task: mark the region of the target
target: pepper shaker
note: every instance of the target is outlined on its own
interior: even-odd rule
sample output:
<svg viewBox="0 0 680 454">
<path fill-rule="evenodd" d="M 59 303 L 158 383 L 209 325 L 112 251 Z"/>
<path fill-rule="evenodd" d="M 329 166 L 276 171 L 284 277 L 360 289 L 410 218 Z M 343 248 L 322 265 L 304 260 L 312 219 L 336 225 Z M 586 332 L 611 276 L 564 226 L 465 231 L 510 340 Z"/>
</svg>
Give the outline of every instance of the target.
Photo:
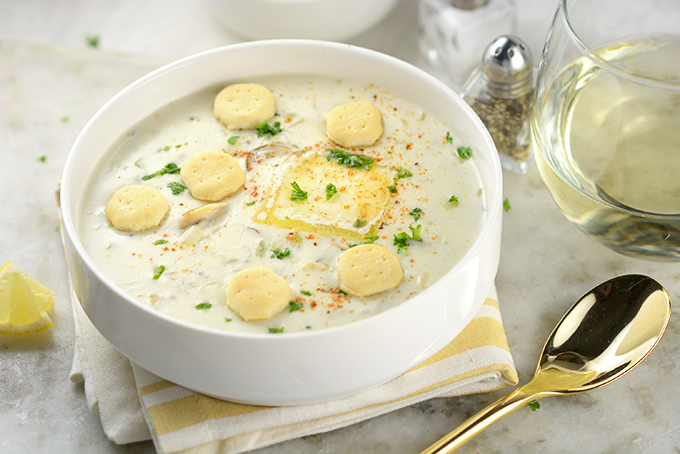
<svg viewBox="0 0 680 454">
<path fill-rule="evenodd" d="M 419 24 L 419 45 L 421 53 L 433 68 L 440 71 L 442 77 L 455 89 L 460 89 L 479 61 L 479 56 L 491 40 L 500 35 L 514 33 L 516 24 L 516 8 L 513 0 L 419 0 L 418 6 Z"/>
<path fill-rule="evenodd" d="M 478 115 L 489 131 L 497 147 L 503 169 L 522 174 L 527 172 L 531 157 L 529 121 L 533 103 L 535 79 L 531 53 L 528 47 L 520 38 L 510 35 L 504 35 L 493 40 L 483 53 L 482 63 L 466 83 L 461 95 Z"/>
</svg>

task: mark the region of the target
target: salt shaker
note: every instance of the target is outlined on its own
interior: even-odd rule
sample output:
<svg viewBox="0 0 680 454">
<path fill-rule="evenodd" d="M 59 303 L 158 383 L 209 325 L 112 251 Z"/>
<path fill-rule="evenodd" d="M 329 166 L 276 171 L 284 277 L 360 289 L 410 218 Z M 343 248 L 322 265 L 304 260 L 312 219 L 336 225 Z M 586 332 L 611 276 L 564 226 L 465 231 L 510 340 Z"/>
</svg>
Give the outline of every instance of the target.
<svg viewBox="0 0 680 454">
<path fill-rule="evenodd" d="M 516 8 L 513 0 L 419 0 L 418 8 L 419 20 L 419 45 L 421 53 L 433 68 L 440 71 L 443 78 L 455 89 L 460 89 L 472 71 L 479 64 L 479 56 L 491 40 L 502 34 L 511 34 L 515 32 L 516 20 Z"/>
<path fill-rule="evenodd" d="M 493 40 L 484 51 L 481 64 L 469 79 L 461 93 L 462 97 L 475 111 L 488 129 L 497 147 L 503 169 L 523 174 L 527 172 L 531 156 L 529 121 L 533 102 L 535 79 L 531 53 L 528 47 L 520 38 L 510 35 L 504 35 Z"/>
</svg>

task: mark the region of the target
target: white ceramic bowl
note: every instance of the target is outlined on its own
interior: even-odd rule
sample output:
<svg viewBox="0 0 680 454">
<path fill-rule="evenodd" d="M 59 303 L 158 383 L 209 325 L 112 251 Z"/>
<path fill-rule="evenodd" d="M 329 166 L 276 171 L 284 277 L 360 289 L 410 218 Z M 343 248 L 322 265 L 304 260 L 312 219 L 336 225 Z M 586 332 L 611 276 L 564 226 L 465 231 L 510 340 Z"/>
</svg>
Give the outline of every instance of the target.
<svg viewBox="0 0 680 454">
<path fill-rule="evenodd" d="M 93 324 L 115 347 L 137 364 L 168 380 L 206 394 L 238 402 L 268 405 L 288 405 L 325 401 L 356 393 L 394 378 L 439 351 L 464 328 L 480 308 L 494 280 L 499 261 L 502 211 L 502 177 L 499 159 L 493 141 L 480 120 L 460 97 L 440 81 L 407 63 L 374 51 L 341 44 L 300 39 L 255 42 L 223 47 L 188 57 L 159 69 L 133 83 L 104 105 L 81 131 L 68 157 L 62 177 L 61 203 L 68 256 L 77 296 Z M 484 227 L 467 254 L 443 278 L 418 295 L 396 307 L 356 323 L 317 331 L 279 335 L 222 332 L 193 325 L 165 315 L 127 296 L 97 269 L 81 242 L 76 228 L 88 182 L 110 145 L 124 132 L 153 112 L 172 101 L 202 89 L 234 80 L 277 73 L 315 74 L 375 83 L 413 101 L 444 122 L 464 144 L 472 146 L 490 208 Z"/>
<path fill-rule="evenodd" d="M 365 31 L 382 20 L 394 7 L 399 0 L 208 0 L 215 18 L 230 30 L 248 39 L 297 38 L 332 40 L 341 41 L 355 36 Z"/>
</svg>

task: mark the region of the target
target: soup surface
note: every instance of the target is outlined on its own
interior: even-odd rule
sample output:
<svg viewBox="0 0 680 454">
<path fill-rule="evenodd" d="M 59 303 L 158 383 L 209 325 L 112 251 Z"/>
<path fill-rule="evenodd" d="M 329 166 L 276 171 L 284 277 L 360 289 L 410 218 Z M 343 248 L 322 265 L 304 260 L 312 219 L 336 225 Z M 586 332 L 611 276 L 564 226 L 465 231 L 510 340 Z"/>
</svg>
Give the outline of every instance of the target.
<svg viewBox="0 0 680 454">
<path fill-rule="evenodd" d="M 282 130 L 274 135 L 261 131 L 228 129 L 213 117 L 213 100 L 222 87 L 210 88 L 169 104 L 134 127 L 114 145 L 90 183 L 79 223 L 80 235 L 89 254 L 104 274 L 131 296 L 160 311 L 189 322 L 221 330 L 256 332 L 299 332 L 350 323 L 393 307 L 436 282 L 463 257 L 481 230 L 486 216 L 485 196 L 472 154 L 467 159 L 453 130 L 411 102 L 373 85 L 328 78 L 290 75 L 249 80 L 271 89 L 276 101 L 276 115 L 267 123 Z M 227 205 L 217 212 L 184 225 L 181 218 L 187 211 L 207 205 L 183 189 L 181 174 L 161 171 L 170 163 L 180 168 L 191 156 L 212 149 L 232 155 L 245 172 L 245 185 L 219 202 Z M 362 298 L 342 292 L 336 270 L 339 256 L 352 246 L 369 242 L 386 247 L 396 255 L 405 275 L 396 288 Z M 227 306 L 225 289 L 232 275 L 249 267 L 268 267 L 287 282 L 293 293 L 290 307 L 266 320 L 245 321 Z M 140 232 L 123 232 L 113 228 L 104 210 L 113 193 L 125 185 L 144 185 L 158 189 L 168 202 L 169 212 L 159 226 Z M 373 146 L 343 149 L 326 136 L 326 114 L 335 106 L 355 101 L 371 102 L 382 114 L 383 133 Z M 374 183 L 387 186 L 376 201 L 362 201 L 360 189 Z M 348 153 L 370 159 L 371 165 L 365 168 L 342 165 Z M 299 190 L 311 194 L 305 201 L 294 200 L 296 181 L 307 181 Z M 300 179 L 312 172 L 316 178 Z"/>
</svg>

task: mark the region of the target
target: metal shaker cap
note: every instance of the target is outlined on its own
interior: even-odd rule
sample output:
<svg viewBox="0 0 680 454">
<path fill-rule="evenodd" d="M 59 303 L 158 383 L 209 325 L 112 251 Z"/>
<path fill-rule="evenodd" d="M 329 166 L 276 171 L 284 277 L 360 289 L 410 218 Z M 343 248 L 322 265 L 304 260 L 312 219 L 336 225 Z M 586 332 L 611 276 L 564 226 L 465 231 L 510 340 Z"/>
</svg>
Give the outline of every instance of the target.
<svg viewBox="0 0 680 454">
<path fill-rule="evenodd" d="M 533 72 L 531 52 L 526 44 L 518 37 L 511 35 L 502 35 L 494 40 L 485 50 L 482 63 L 483 69 L 483 78 L 489 92 L 496 97 L 509 98 L 514 98 L 524 94 L 531 89 Z"/>
<path fill-rule="evenodd" d="M 450 4 L 455 7 L 464 10 L 473 10 L 478 9 L 487 5 L 490 0 L 449 0 Z"/>
</svg>

